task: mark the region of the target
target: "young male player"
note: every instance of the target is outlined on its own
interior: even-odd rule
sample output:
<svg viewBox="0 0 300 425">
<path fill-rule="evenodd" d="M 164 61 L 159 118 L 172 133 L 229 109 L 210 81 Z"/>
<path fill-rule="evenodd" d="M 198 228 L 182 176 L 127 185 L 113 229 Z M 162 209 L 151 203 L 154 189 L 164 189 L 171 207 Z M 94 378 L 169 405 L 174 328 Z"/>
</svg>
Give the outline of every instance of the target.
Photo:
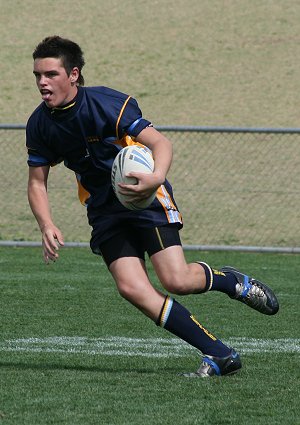
<svg viewBox="0 0 300 425">
<path fill-rule="evenodd" d="M 50 212 L 47 193 L 47 182 L 50 167 L 64 160 L 64 165 L 76 173 L 81 202 L 87 205 L 87 216 L 92 229 L 91 248 L 94 253 L 102 255 L 121 295 L 156 323 L 200 350 L 204 356 L 201 364 L 195 375 L 203 377 L 232 374 L 242 368 L 240 358 L 235 350 L 225 345 L 209 331 L 183 306 L 169 295 L 154 288 L 149 280 L 145 265 L 145 252 L 149 255 L 155 271 L 164 289 L 169 293 L 180 294 L 198 294 L 208 291 L 220 291 L 242 302 L 264 314 L 273 315 L 278 311 L 278 302 L 271 289 L 264 284 L 230 267 L 225 267 L 218 271 L 203 262 L 186 264 L 178 230 L 182 227 L 182 219 L 172 194 L 172 188 L 166 178 L 172 159 L 172 146 L 170 141 L 156 130 L 142 115 L 137 103 L 132 97 L 106 87 L 84 87 L 82 72 L 84 61 L 82 50 L 75 42 L 53 35 L 44 39 L 33 51 L 34 64 L 33 71 L 43 101 L 29 118 L 26 131 L 29 170 L 28 193 L 29 203 L 42 233 L 43 253 L 46 262 L 58 259 L 58 247 L 64 243 L 62 233 L 54 224 Z M 151 149 L 155 163 L 154 174 L 132 173 L 138 180 L 138 185 L 121 185 L 122 193 L 128 196 L 128 201 L 136 201 L 147 197 L 158 187 L 164 198 L 157 199 L 144 211 L 131 211 L 122 206 L 115 196 L 111 184 L 111 169 L 114 158 L 122 147 L 139 142 Z"/>
</svg>

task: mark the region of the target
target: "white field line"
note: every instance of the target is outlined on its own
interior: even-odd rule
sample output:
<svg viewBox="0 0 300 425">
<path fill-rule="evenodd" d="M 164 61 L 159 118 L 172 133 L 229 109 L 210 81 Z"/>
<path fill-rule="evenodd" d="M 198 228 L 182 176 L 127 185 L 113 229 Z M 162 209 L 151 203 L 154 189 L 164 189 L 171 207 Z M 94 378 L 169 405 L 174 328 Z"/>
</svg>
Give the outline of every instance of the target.
<svg viewBox="0 0 300 425">
<path fill-rule="evenodd" d="M 165 358 L 190 356 L 195 353 L 195 349 L 179 339 L 149 338 L 104 337 L 100 338 L 54 336 L 46 338 L 29 338 L 9 340 L 0 342 L 0 352 L 52 353 L 63 354 L 77 354 L 107 356 L 133 356 L 153 358 Z M 261 353 L 300 353 L 300 339 L 259 339 L 240 337 L 228 339 L 225 343 L 233 347 L 242 354 Z"/>
</svg>

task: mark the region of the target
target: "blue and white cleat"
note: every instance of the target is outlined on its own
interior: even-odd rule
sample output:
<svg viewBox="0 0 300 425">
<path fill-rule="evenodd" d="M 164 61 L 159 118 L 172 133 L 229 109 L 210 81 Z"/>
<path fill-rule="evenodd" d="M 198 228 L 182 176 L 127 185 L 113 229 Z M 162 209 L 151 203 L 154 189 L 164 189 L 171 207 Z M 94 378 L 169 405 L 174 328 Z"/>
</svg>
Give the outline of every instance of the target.
<svg viewBox="0 0 300 425">
<path fill-rule="evenodd" d="M 241 370 L 242 366 L 239 354 L 232 348 L 230 355 L 225 357 L 214 357 L 209 355 L 205 355 L 199 368 L 195 373 L 184 373 L 183 375 L 186 377 L 193 377 L 191 378 L 199 377 L 204 378 L 216 376 L 222 376 L 235 374 Z"/>
<path fill-rule="evenodd" d="M 221 272 L 225 273 L 231 273 L 235 276 L 237 280 L 236 289 L 236 295 L 232 298 L 236 299 L 240 301 L 263 314 L 269 315 L 273 315 L 277 313 L 279 309 L 279 304 L 277 299 L 274 293 L 268 286 L 261 282 L 244 274 L 237 270 L 232 267 L 226 266 L 220 269 Z"/>
</svg>

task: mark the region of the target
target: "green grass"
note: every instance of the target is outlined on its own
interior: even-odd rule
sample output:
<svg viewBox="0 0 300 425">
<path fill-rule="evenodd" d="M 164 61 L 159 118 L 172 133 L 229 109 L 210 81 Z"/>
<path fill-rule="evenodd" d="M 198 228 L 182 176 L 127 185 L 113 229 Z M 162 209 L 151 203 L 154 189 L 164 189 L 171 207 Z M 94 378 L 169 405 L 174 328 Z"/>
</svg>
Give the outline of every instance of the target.
<svg viewBox="0 0 300 425">
<path fill-rule="evenodd" d="M 47 0 L 9 1 L 2 0 L 1 5 L 0 27 L 1 45 L 0 58 L 2 63 L 0 109 L 2 122 L 25 122 L 28 116 L 41 100 L 33 80 L 31 54 L 36 44 L 47 35 L 56 34 L 76 39 L 84 50 L 86 59 L 85 76 L 87 85 L 107 85 L 129 93 L 138 98 L 145 116 L 157 125 L 205 125 L 295 127 L 299 126 L 298 109 L 299 98 L 297 89 L 300 52 L 298 24 L 300 13 L 299 1 L 295 0 L 286 2 L 253 0 L 247 3 L 230 0 L 225 2 L 206 0 L 186 0 L 151 2 L 144 0 L 122 2 L 115 0 L 52 1 L 50 8 Z"/>
<path fill-rule="evenodd" d="M 179 374 L 184 371 L 193 371 L 199 365 L 199 358 L 195 352 L 174 342 L 173 337 L 153 324 L 119 296 L 102 260 L 91 254 L 88 249 L 62 249 L 59 261 L 48 266 L 42 264 L 40 248 L 2 248 L 0 249 L 1 327 L 0 354 L 0 423 L 5 425 L 92 424 L 110 425 L 153 424 L 253 425 L 266 423 L 294 425 L 298 422 L 299 378 L 299 301 L 298 280 L 300 264 L 298 255 L 210 252 L 187 252 L 188 261 L 201 259 L 216 267 L 229 263 L 249 272 L 271 284 L 279 298 L 281 310 L 275 317 L 263 316 L 221 294 L 215 293 L 197 296 L 177 297 L 199 320 L 224 341 L 237 342 L 244 366 L 241 374 L 227 378 L 206 380 L 182 378 Z M 152 269 L 149 264 L 150 278 L 158 285 Z M 179 351 L 179 356 L 175 358 L 172 343 Z M 249 337 L 256 348 L 255 353 L 249 344 Z M 269 349 L 265 350 L 259 343 L 265 343 Z"/>
</svg>

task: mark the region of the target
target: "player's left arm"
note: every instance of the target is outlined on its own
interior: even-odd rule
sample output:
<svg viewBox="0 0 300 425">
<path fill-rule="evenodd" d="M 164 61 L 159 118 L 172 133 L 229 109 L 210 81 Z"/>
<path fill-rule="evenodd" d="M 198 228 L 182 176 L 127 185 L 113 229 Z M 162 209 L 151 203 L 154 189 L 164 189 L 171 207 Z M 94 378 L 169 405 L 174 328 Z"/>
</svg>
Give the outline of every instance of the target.
<svg viewBox="0 0 300 425">
<path fill-rule="evenodd" d="M 125 195 L 130 195 L 135 194 L 137 198 L 132 198 L 132 200 L 136 200 L 148 197 L 164 182 L 172 162 L 173 150 L 171 141 L 159 132 L 153 127 L 150 126 L 143 129 L 135 138 L 135 140 L 151 149 L 154 160 L 154 171 L 152 174 L 138 173 L 139 172 L 130 173 L 130 176 L 136 177 L 138 180 L 138 185 L 120 185 L 122 188 L 122 193 Z"/>
<path fill-rule="evenodd" d="M 170 167 L 172 162 L 173 152 L 173 147 L 171 141 L 153 127 L 149 126 L 142 130 L 136 138 L 135 140 L 141 143 L 149 148 L 152 152 L 153 157 L 155 165 L 154 172 L 154 176 L 158 181 L 158 185 L 163 184 L 165 180 Z"/>
</svg>

